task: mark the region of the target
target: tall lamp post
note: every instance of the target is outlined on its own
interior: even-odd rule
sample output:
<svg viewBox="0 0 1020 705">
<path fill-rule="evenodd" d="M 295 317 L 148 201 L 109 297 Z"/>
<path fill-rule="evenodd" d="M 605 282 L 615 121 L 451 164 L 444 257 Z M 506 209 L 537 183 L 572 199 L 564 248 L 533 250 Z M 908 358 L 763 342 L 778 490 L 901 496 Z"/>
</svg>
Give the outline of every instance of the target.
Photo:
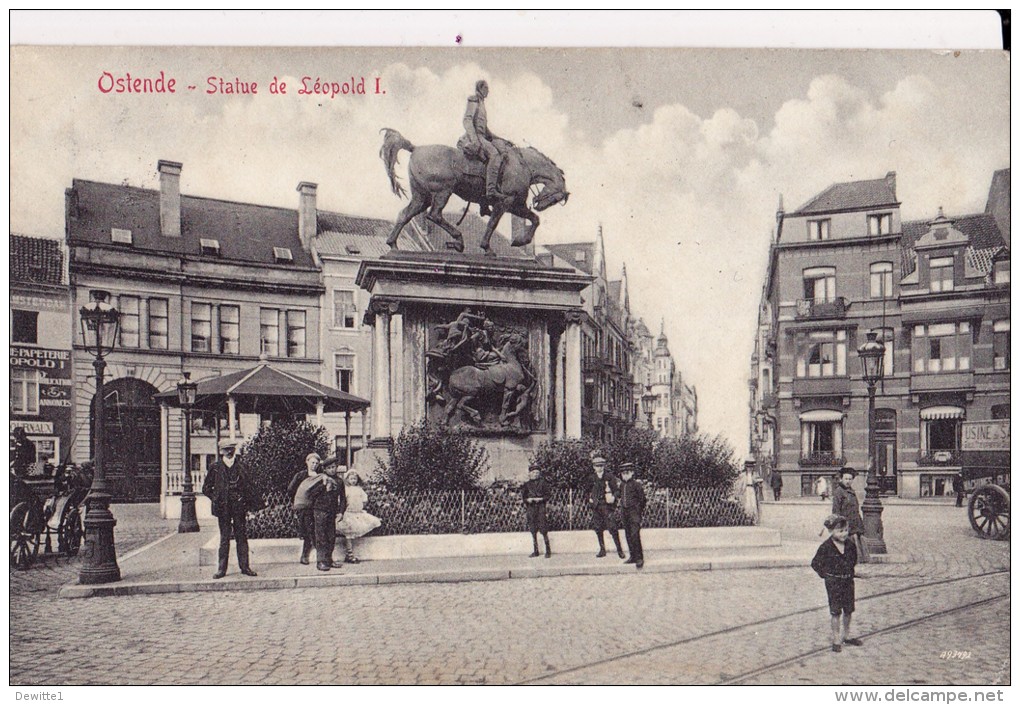
<svg viewBox="0 0 1020 705">
<path fill-rule="evenodd" d="M 646 393 L 641 397 L 642 409 L 646 415 L 649 429 L 654 429 L 652 419 L 655 407 L 656 395 L 651 393 L 651 385 L 646 385 Z"/>
<path fill-rule="evenodd" d="M 875 405 L 876 386 L 884 375 L 884 364 L 885 346 L 877 340 L 877 333 L 870 330 L 867 334 L 867 341 L 859 347 L 857 351 L 861 361 L 863 378 L 868 388 L 868 464 L 865 502 L 861 505 L 865 528 L 864 537 L 868 550 L 875 554 L 887 554 L 881 515 L 883 511 L 880 494 L 874 439 Z"/>
<path fill-rule="evenodd" d="M 183 461 L 184 473 L 183 489 L 181 497 L 181 509 L 178 533 L 191 533 L 200 531 L 196 513 L 196 500 L 192 480 L 191 453 L 191 410 L 196 401 L 197 383 L 190 380 L 190 373 L 184 371 L 182 380 L 177 384 L 178 399 L 184 413 L 185 428 L 184 439 L 184 457 Z"/>
<path fill-rule="evenodd" d="M 114 539 L 114 529 L 116 522 L 109 508 L 111 498 L 107 490 L 105 475 L 104 440 L 105 432 L 104 374 L 106 366 L 105 358 L 115 346 L 119 329 L 119 312 L 106 301 L 106 292 L 95 291 L 93 300 L 80 309 L 82 338 L 85 348 L 95 359 L 94 364 L 96 379 L 93 438 L 95 468 L 91 488 L 86 500 L 87 509 L 84 521 L 85 541 L 82 567 L 79 574 L 79 584 L 98 584 L 118 581 L 121 577 L 117 563 Z"/>
</svg>

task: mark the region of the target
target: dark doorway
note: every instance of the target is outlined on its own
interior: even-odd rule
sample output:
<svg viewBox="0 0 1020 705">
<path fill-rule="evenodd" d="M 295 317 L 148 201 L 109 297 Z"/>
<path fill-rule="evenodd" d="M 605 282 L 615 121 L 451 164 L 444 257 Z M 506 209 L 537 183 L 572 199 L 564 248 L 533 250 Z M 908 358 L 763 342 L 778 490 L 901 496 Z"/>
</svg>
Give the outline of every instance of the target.
<svg viewBox="0 0 1020 705">
<path fill-rule="evenodd" d="M 161 466 L 160 409 L 154 399 L 157 389 L 144 381 L 132 378 L 121 378 L 104 385 L 105 411 L 106 416 L 104 454 L 105 473 L 110 494 L 115 502 L 158 502 L 161 484 Z M 95 410 L 95 399 L 93 398 L 90 415 L 94 440 Z"/>
</svg>

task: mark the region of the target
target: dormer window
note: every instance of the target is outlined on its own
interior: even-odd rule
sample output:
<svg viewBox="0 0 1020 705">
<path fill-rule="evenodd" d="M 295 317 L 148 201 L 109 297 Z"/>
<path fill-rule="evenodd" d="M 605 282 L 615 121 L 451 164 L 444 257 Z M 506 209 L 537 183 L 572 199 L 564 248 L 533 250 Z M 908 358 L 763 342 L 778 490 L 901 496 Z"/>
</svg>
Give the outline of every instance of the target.
<svg viewBox="0 0 1020 705">
<path fill-rule="evenodd" d="M 930 279 L 930 292 L 937 292 L 952 291 L 954 288 L 954 261 L 953 257 L 940 257 L 929 259 Z"/>
<path fill-rule="evenodd" d="M 132 231 L 127 229 L 111 228 L 111 241 L 114 243 L 129 245 L 133 245 Z"/>
<path fill-rule="evenodd" d="M 345 248 L 347 253 L 351 255 L 357 255 L 361 253 L 360 249 L 357 245 L 353 244 L 348 244 Z"/>
<path fill-rule="evenodd" d="M 288 263 L 293 262 L 293 258 L 290 248 L 274 247 L 273 250 L 274 256 L 276 263 Z"/>
<path fill-rule="evenodd" d="M 575 253 L 575 261 L 579 263 L 584 263 L 586 260 L 586 252 L 582 250 L 576 250 Z"/>
<path fill-rule="evenodd" d="M 892 214 L 887 213 L 883 214 L 868 215 L 868 229 L 869 235 L 873 236 L 886 235 L 891 233 L 892 229 Z"/>
<path fill-rule="evenodd" d="M 808 237 L 809 241 L 826 240 L 830 238 L 831 219 L 824 219 L 822 220 L 810 220 L 807 222 L 808 230 Z"/>
<path fill-rule="evenodd" d="M 201 254 L 205 255 L 218 256 L 220 255 L 220 246 L 218 240 L 213 239 L 201 238 L 200 241 Z"/>
</svg>

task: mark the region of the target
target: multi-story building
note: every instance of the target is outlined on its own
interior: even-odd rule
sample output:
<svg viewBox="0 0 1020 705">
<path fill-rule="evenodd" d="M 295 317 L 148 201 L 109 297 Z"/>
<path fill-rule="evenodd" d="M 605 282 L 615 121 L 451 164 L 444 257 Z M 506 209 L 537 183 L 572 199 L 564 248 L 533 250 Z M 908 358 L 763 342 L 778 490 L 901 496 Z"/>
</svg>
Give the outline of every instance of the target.
<svg viewBox="0 0 1020 705">
<path fill-rule="evenodd" d="M 603 236 L 601 226 L 594 242 L 546 245 L 546 249 L 554 256 L 581 271 L 592 276 L 592 284 L 581 293 L 585 315 L 581 325 L 583 394 L 581 415 L 583 435 L 610 441 L 634 425 L 636 419 L 632 403 L 631 347 L 628 335 L 630 314 L 625 266 L 620 280 L 609 280 L 606 268 Z"/>
<path fill-rule="evenodd" d="M 10 430 L 22 428 L 35 447 L 35 459 L 28 472 L 29 477 L 43 477 L 46 464 L 56 466 L 68 458 L 76 431 L 72 410 L 74 396 L 71 347 L 72 312 L 62 244 L 59 240 L 11 234 L 10 239 L 10 332 L 9 355 L 10 387 Z"/>
<path fill-rule="evenodd" d="M 631 329 L 631 340 L 636 350 L 634 372 L 635 383 L 632 403 L 637 412 L 642 413 L 642 397 L 650 394 L 654 396 L 653 412 L 650 421 L 651 425 L 663 438 L 678 438 L 697 432 L 697 393 L 695 387 L 686 383 L 670 351 L 663 320 L 660 327 L 660 336 L 653 337 L 642 319 L 638 319 Z M 647 426 L 650 420 L 644 414 L 643 423 Z"/>
<path fill-rule="evenodd" d="M 182 195 L 180 188 L 181 163 L 159 161 L 160 189 L 154 190 L 75 179 L 66 193 L 66 237 L 70 252 L 71 297 L 76 310 L 94 298 L 97 291 L 106 292 L 120 313 L 119 338 L 109 358 L 104 389 L 106 474 L 117 501 L 161 501 L 168 517 L 179 511 L 179 502 L 166 500 L 180 493 L 183 470 L 182 412 L 156 402 L 157 392 L 173 391 L 185 371 L 195 380 L 252 368 L 262 360 L 307 379 L 318 379 L 323 360 L 320 348 L 320 300 L 324 291 L 310 245 L 315 232 L 313 184 L 300 184 L 299 209 L 285 209 Z M 74 320 L 75 424 L 80 430 L 74 442 L 74 458 L 80 462 L 92 454 L 95 383 L 90 359 Z M 215 440 L 216 423 L 229 430 L 226 417 L 219 420 L 194 415 L 191 462 L 200 483 L 206 464 L 216 457 Z M 258 429 L 259 417 L 244 416 L 231 421 L 246 436 Z"/>
<path fill-rule="evenodd" d="M 932 220 L 901 222 L 894 172 L 882 179 L 835 184 L 792 213 L 780 211 L 761 303 L 751 378 L 751 448 L 772 459 L 789 493 L 812 494 L 814 481 L 847 464 L 865 470 L 868 462 L 868 402 L 856 350 L 873 330 L 885 346 L 884 378 L 876 393 L 875 433 L 876 465 L 883 491 L 910 497 L 948 495 L 953 475 L 963 470 L 960 448 L 962 422 L 1009 418 L 1009 236 L 998 225 L 1009 221 L 1009 169 L 995 173 L 985 213 L 946 217 L 940 210 Z"/>
</svg>

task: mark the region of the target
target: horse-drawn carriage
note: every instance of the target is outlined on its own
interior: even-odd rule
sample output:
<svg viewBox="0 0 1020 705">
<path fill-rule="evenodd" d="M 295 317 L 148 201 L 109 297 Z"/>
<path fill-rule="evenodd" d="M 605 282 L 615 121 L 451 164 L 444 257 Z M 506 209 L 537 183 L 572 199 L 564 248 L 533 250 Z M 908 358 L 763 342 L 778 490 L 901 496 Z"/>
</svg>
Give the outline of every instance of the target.
<svg viewBox="0 0 1020 705">
<path fill-rule="evenodd" d="M 1009 449 L 1010 427 L 1009 418 L 991 421 L 963 422 L 961 452 L 964 481 L 972 493 L 967 507 L 970 524 L 980 537 L 987 539 L 1004 540 L 1010 538 L 1010 454 Z"/>
<path fill-rule="evenodd" d="M 91 483 L 87 470 L 72 465 L 58 470 L 54 483 L 53 493 L 44 502 L 28 483 L 12 471 L 10 475 L 10 560 L 12 568 L 28 569 L 39 554 L 40 543 L 44 545 L 44 553 L 53 553 L 53 536 L 57 541 L 57 552 L 71 557 L 78 553 L 84 536 L 83 503 Z"/>
<path fill-rule="evenodd" d="M 976 486 L 972 492 L 968 505 L 968 514 L 971 525 L 981 538 L 997 540 L 1009 539 L 1010 533 L 1010 488 L 1008 467 L 1004 473 L 999 468 L 969 468 L 965 478 L 975 482 Z"/>
</svg>

